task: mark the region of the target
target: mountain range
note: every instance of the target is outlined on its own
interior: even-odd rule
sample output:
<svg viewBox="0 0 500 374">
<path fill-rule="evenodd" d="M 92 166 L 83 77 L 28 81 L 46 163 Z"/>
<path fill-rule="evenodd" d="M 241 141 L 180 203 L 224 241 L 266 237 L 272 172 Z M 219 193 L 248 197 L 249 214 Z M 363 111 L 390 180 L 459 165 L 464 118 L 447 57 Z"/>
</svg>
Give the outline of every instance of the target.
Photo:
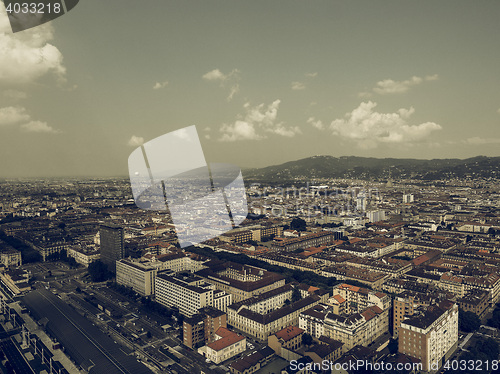
<svg viewBox="0 0 500 374">
<path fill-rule="evenodd" d="M 481 156 L 465 159 L 433 159 L 429 160 L 419 159 L 377 158 L 346 156 L 339 157 L 327 156 L 315 156 L 307 158 L 288 162 L 282 164 L 260 168 L 244 169 L 243 174 L 247 181 L 257 180 L 276 181 L 281 181 L 305 179 L 351 178 L 373 180 L 383 180 L 403 178 L 408 178 L 420 180 L 438 180 L 459 178 L 464 179 L 491 178 L 496 179 L 500 177 L 500 157 L 489 157 Z"/>
</svg>

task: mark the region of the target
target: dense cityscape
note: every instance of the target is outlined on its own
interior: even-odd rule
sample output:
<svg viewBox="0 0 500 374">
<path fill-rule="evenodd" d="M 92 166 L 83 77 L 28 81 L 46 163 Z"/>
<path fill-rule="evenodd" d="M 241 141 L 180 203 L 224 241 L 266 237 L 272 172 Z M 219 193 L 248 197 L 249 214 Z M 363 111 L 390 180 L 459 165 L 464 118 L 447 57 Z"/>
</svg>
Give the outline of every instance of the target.
<svg viewBox="0 0 500 374">
<path fill-rule="evenodd" d="M 248 217 L 238 228 L 206 241 L 182 248 L 177 241 L 176 228 L 168 213 L 136 208 L 127 179 L 81 179 L 3 180 L 0 184 L 0 245 L 2 309 L 2 370 L 8 372 L 87 373 L 302 373 L 407 372 L 464 372 L 461 362 L 481 362 L 485 371 L 495 371 L 499 354 L 498 331 L 500 324 L 500 251 L 499 185 L 497 179 L 487 178 L 425 181 L 390 177 L 372 180 L 327 178 L 305 181 L 303 177 L 280 185 L 253 178 L 247 180 Z"/>
</svg>

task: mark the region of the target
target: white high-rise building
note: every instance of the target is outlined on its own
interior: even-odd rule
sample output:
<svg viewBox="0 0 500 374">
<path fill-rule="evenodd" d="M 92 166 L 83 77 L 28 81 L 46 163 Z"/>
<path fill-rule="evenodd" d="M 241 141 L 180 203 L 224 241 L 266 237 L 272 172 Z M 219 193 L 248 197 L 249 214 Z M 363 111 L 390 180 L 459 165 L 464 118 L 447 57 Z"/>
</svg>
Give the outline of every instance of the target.
<svg viewBox="0 0 500 374">
<path fill-rule="evenodd" d="M 155 268 L 142 265 L 142 264 L 123 259 L 116 262 L 116 282 L 121 285 L 132 288 L 134 291 L 143 296 L 148 296 L 154 294 L 154 285 L 157 272 Z"/>
<path fill-rule="evenodd" d="M 377 210 L 375 211 L 371 211 L 367 212 L 367 217 L 369 222 L 377 222 L 385 220 L 385 211 L 381 210 Z"/>
<path fill-rule="evenodd" d="M 442 366 L 443 362 L 449 358 L 455 350 L 458 340 L 458 305 L 452 302 L 447 300 L 435 305 L 429 306 L 426 310 L 421 313 L 416 313 L 408 319 L 402 321 L 399 331 L 399 352 L 421 360 L 424 371 L 436 371 Z"/>
<path fill-rule="evenodd" d="M 414 195 L 412 194 L 403 194 L 403 203 L 410 203 L 414 202 Z"/>
</svg>

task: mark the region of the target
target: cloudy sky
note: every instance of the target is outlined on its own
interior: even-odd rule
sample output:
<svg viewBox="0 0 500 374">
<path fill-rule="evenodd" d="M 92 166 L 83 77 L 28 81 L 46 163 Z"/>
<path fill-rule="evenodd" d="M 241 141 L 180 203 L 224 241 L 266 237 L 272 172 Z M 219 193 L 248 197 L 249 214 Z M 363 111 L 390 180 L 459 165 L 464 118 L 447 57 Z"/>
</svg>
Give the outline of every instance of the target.
<svg viewBox="0 0 500 374">
<path fill-rule="evenodd" d="M 499 0 L 388 1 L 280 0 L 106 1 L 84 0 L 68 14 L 43 26 L 13 34 L 0 1 L 0 177 L 79 175 L 96 176 L 127 175 L 127 157 L 138 145 L 174 130 L 196 124 L 207 161 L 234 163 L 242 167 L 260 167 L 316 155 L 422 158 L 464 158 L 479 155 L 500 156 L 500 45 Z"/>
</svg>

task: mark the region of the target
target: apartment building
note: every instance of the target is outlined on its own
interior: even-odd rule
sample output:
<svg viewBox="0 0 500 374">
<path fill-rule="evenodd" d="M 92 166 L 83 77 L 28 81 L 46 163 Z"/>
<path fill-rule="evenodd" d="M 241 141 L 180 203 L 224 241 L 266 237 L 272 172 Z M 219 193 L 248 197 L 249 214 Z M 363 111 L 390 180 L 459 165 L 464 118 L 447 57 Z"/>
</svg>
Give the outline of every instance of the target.
<svg viewBox="0 0 500 374">
<path fill-rule="evenodd" d="M 261 238 L 269 237 L 269 236 L 273 235 L 277 237 L 282 236 L 283 234 L 283 227 L 279 225 L 269 225 L 265 226 L 261 226 L 261 228 L 253 231 L 258 231 Z"/>
<path fill-rule="evenodd" d="M 121 285 L 132 288 L 134 291 L 143 296 L 148 296 L 154 294 L 155 280 L 157 272 L 155 268 L 144 266 L 142 264 L 123 259 L 116 261 L 116 282 Z"/>
<path fill-rule="evenodd" d="M 322 232 L 313 233 L 302 236 L 298 238 L 294 238 L 286 239 L 278 241 L 272 243 L 271 248 L 272 250 L 281 251 L 292 251 L 301 248 L 317 247 L 332 244 L 335 239 L 334 233 L 329 231 L 320 231 Z"/>
<path fill-rule="evenodd" d="M 201 278 L 185 273 L 171 276 L 164 274 L 158 274 L 155 281 L 155 300 L 159 303 L 165 306 L 178 308 L 180 313 L 186 316 L 190 317 L 198 313 L 199 309 L 204 307 L 213 305 L 213 285 L 207 283 Z"/>
<path fill-rule="evenodd" d="M 259 260 L 265 261 L 273 265 L 288 268 L 293 270 L 308 271 L 316 272 L 321 268 L 318 264 L 294 257 L 293 255 L 283 255 L 276 253 L 272 253 L 259 256 Z"/>
<path fill-rule="evenodd" d="M 342 342 L 345 349 L 350 349 L 357 345 L 367 346 L 381 335 L 388 331 L 389 321 L 389 310 L 383 310 L 377 306 L 373 305 L 368 307 L 359 313 L 355 313 L 348 315 L 338 315 L 333 312 L 333 307 L 325 304 L 320 304 L 301 313 L 299 317 L 299 327 L 303 329 L 308 333 L 317 338 L 324 336 Z"/>
<path fill-rule="evenodd" d="M 232 295 L 233 302 L 238 302 L 252 297 L 285 285 L 285 279 L 282 275 L 270 272 L 260 268 L 252 266 L 220 261 L 212 261 L 206 264 L 207 268 L 198 271 L 194 274 L 204 279 L 207 282 L 212 283 L 216 288 Z"/>
<path fill-rule="evenodd" d="M 443 301 L 436 305 L 432 305 L 415 313 L 411 318 L 404 320 L 401 324 L 399 331 L 399 352 L 422 361 L 424 371 L 434 371 L 440 368 L 443 364 L 449 358 L 456 348 L 458 341 L 458 305 L 449 301 Z"/>
<path fill-rule="evenodd" d="M 453 293 L 458 297 L 464 297 L 466 293 L 474 289 L 488 291 L 490 305 L 496 304 L 500 299 L 500 277 L 498 274 L 485 272 L 476 272 L 469 275 L 456 274 L 451 271 L 444 272 L 443 274 L 438 274 L 434 271 L 428 271 L 418 268 L 407 273 L 408 276 L 414 279 L 418 282 L 431 284 L 442 289 Z"/>
<path fill-rule="evenodd" d="M 348 316 L 340 316 L 333 313 L 328 313 L 325 318 L 325 323 L 324 327 L 326 336 L 332 339 L 342 342 L 347 350 L 352 348 L 357 345 L 367 346 L 380 336 L 388 331 L 389 323 L 389 317 L 388 310 L 383 310 L 377 306 L 373 305 L 368 307 L 360 313 L 355 313 Z"/>
<path fill-rule="evenodd" d="M 224 242 L 232 243 L 236 244 L 241 243 L 245 243 L 252 240 L 261 240 L 256 238 L 251 230 L 240 230 L 242 231 L 237 231 L 225 233 L 219 236 L 219 239 Z"/>
<path fill-rule="evenodd" d="M 124 240 L 125 236 L 123 227 L 116 225 L 110 224 L 100 226 L 100 238 L 101 260 L 103 262 L 107 265 L 109 270 L 115 273 L 116 269 L 115 267 L 116 261 L 125 258 L 125 253 Z"/>
<path fill-rule="evenodd" d="M 200 309 L 198 314 L 185 318 L 183 322 L 183 344 L 193 349 L 194 349 L 212 342 L 215 340 L 215 332 L 221 327 L 227 327 L 227 317 L 226 313 L 212 307 L 206 307 Z"/>
<path fill-rule="evenodd" d="M 469 311 L 474 313 L 479 316 L 482 316 L 486 309 L 488 308 L 490 299 L 488 292 L 483 290 L 474 289 L 469 291 L 465 296 L 457 300 L 459 308 L 465 311 Z"/>
<path fill-rule="evenodd" d="M 326 361 L 329 362 L 333 362 L 337 360 L 342 356 L 344 344 L 341 342 L 323 336 L 320 340 L 320 344 L 317 344 L 310 348 L 304 354 L 312 359 L 314 363 L 321 364 Z"/>
<path fill-rule="evenodd" d="M 345 309 L 345 314 L 350 314 L 364 310 L 369 306 L 374 305 L 378 306 L 380 309 L 385 310 L 389 309 L 391 305 L 391 298 L 386 294 L 382 292 L 374 291 L 361 287 L 351 285 L 343 283 L 338 285 L 333 288 L 333 296 L 338 295 L 342 297 L 347 303 Z"/>
<path fill-rule="evenodd" d="M 328 312 L 332 311 L 332 306 L 327 304 L 319 303 L 313 307 L 304 311 L 300 313 L 299 318 L 299 328 L 300 328 L 313 337 L 318 338 L 325 335 L 325 331 L 324 326 L 325 322 L 325 318 Z"/>
<path fill-rule="evenodd" d="M 43 241 L 39 242 L 31 246 L 36 250 L 37 250 L 42 257 L 42 261 L 46 261 L 48 257 L 57 253 L 61 253 L 61 251 L 66 250 L 70 247 L 71 243 L 63 240 L 49 241 L 48 239 Z"/>
<path fill-rule="evenodd" d="M 180 252 L 172 252 L 159 255 L 151 254 L 144 255 L 139 262 L 149 262 L 148 266 L 156 267 L 159 271 L 170 270 L 174 272 L 183 272 L 188 271 L 193 273 L 204 268 L 205 259 L 195 255 L 190 255 Z"/>
<path fill-rule="evenodd" d="M 266 314 L 272 311 L 280 308 L 284 306 L 288 300 L 289 303 L 292 298 L 293 287 L 290 283 L 283 286 L 242 301 L 234 303 L 228 307 L 233 311 L 238 310 L 242 307 L 244 307 L 254 312 L 261 314 Z"/>
<path fill-rule="evenodd" d="M 481 277 L 475 276 L 469 276 L 465 277 L 464 283 L 465 293 L 473 289 L 481 290 L 485 291 L 489 293 L 489 301 L 490 305 L 494 305 L 500 301 L 500 275 L 493 273 L 487 274 Z"/>
<path fill-rule="evenodd" d="M 17 267 L 22 265 L 22 261 L 21 252 L 16 250 L 12 247 L 8 248 L 9 247 L 0 249 L 0 263 L 6 267 Z"/>
<path fill-rule="evenodd" d="M 69 247 L 67 250 L 67 257 L 73 257 L 77 263 L 84 265 L 87 268 L 91 263 L 100 259 L 100 250 L 93 249 L 89 249 L 77 247 Z"/>
<path fill-rule="evenodd" d="M 243 356 L 237 360 L 232 362 L 229 366 L 230 372 L 233 374 L 250 374 L 254 373 L 267 364 L 274 356 L 274 351 L 270 347 L 266 346 L 257 351 L 254 351 L 251 355 Z"/>
<path fill-rule="evenodd" d="M 296 350 L 301 347 L 302 343 L 302 335 L 304 334 L 304 330 L 298 327 L 294 326 L 288 326 L 283 329 L 273 334 L 268 337 L 268 346 L 273 349 L 276 354 L 281 357 L 288 359 L 288 355 L 282 349 L 289 350 Z"/>
<path fill-rule="evenodd" d="M 237 329 L 247 334 L 252 336 L 261 341 L 266 341 L 268 336 L 288 326 L 292 325 L 297 326 L 299 321 L 299 314 L 303 311 L 313 307 L 321 301 L 320 297 L 316 295 L 312 295 L 290 304 L 285 305 L 277 310 L 270 311 L 265 315 L 251 309 L 248 305 L 242 304 L 232 305 L 227 309 L 228 317 L 228 323 Z"/>
<path fill-rule="evenodd" d="M 408 291 L 404 291 L 396 296 L 393 300 L 393 336 L 396 338 L 399 334 L 399 329 L 403 321 L 414 315 L 416 310 L 423 307 L 425 308 L 431 305 L 439 303 L 441 301 L 447 300 L 454 295 L 447 292 L 431 291 L 424 292 Z"/>
<path fill-rule="evenodd" d="M 224 312 L 224 313 L 227 312 L 227 307 L 232 304 L 232 295 L 225 292 L 226 291 L 218 290 L 214 290 L 213 297 L 213 306 L 217 309 Z"/>
<path fill-rule="evenodd" d="M 319 272 L 320 275 L 327 277 L 334 277 L 338 280 L 351 281 L 356 281 L 362 283 L 375 289 L 380 289 L 382 285 L 391 275 L 371 269 L 368 271 L 365 269 L 341 263 L 322 268 Z"/>
<path fill-rule="evenodd" d="M 205 346 L 198 349 L 198 352 L 203 355 L 209 360 L 217 364 L 227 360 L 245 351 L 246 349 L 246 338 L 231 331 L 224 327 L 220 327 L 215 334 L 215 340 Z"/>
</svg>

